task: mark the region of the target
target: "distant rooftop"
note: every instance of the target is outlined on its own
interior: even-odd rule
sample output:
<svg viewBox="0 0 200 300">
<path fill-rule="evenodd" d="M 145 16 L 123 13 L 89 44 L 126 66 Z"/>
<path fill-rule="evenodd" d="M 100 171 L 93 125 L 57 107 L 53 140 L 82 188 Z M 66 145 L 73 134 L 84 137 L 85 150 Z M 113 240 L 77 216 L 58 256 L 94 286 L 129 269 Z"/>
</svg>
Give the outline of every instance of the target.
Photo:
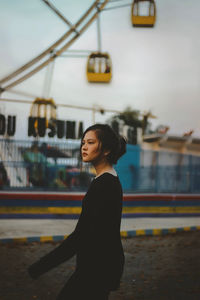
<svg viewBox="0 0 200 300">
<path fill-rule="evenodd" d="M 194 137 L 191 136 L 193 135 L 188 135 L 178 136 L 166 134 L 157 133 L 153 134 L 145 135 L 143 138 L 142 148 L 147 149 L 156 150 L 160 151 L 165 150 L 178 152 L 196 155 L 200 155 L 200 138 Z"/>
</svg>

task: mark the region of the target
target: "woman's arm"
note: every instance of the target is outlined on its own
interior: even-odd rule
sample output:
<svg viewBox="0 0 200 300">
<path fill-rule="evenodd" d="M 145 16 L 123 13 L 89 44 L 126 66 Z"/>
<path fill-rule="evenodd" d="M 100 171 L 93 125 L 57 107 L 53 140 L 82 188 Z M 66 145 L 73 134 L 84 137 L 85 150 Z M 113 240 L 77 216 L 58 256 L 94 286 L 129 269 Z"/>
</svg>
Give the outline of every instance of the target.
<svg viewBox="0 0 200 300">
<path fill-rule="evenodd" d="M 41 275 L 45 273 L 51 269 L 57 266 L 63 262 L 69 259 L 75 255 L 77 251 L 80 232 L 81 216 L 80 216 L 79 220 L 75 229 L 59 246 L 33 264 L 28 268 L 29 275 L 34 279 L 38 278 Z"/>
</svg>

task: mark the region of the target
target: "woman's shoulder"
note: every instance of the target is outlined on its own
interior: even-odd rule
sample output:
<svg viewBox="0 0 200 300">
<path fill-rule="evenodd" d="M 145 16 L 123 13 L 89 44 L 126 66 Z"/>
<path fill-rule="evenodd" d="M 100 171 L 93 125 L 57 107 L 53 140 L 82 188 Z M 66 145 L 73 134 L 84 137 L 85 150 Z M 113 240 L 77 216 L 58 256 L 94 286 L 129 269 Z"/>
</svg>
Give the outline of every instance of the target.
<svg viewBox="0 0 200 300">
<path fill-rule="evenodd" d="M 94 179 L 93 180 L 93 186 L 101 189 L 101 188 L 105 190 L 113 188 L 116 188 L 117 186 L 121 187 L 121 185 L 118 176 L 116 176 L 110 173 L 106 172 Z"/>
</svg>

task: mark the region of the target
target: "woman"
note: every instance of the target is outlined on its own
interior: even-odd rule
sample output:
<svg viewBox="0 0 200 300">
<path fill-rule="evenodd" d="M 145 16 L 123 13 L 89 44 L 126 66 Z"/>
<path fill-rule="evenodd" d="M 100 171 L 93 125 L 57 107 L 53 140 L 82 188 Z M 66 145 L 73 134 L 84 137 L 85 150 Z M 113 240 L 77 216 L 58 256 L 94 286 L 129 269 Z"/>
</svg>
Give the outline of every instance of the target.
<svg viewBox="0 0 200 300">
<path fill-rule="evenodd" d="M 104 300 L 108 299 L 110 291 L 116 290 L 119 286 L 124 264 L 124 255 L 120 235 L 120 231 L 122 204 L 122 188 L 116 172 L 112 166 L 126 152 L 126 143 L 124 139 L 117 136 L 109 125 L 101 124 L 95 124 L 87 129 L 84 133 L 82 138 L 80 151 L 83 162 L 88 162 L 92 163 L 96 171 L 96 177 L 92 182 L 82 202 L 82 211 L 75 229 L 59 246 L 30 267 L 29 272 L 32 278 L 36 278 L 54 267 L 76 255 L 77 259 L 76 269 L 58 296 L 56 300 Z"/>
</svg>

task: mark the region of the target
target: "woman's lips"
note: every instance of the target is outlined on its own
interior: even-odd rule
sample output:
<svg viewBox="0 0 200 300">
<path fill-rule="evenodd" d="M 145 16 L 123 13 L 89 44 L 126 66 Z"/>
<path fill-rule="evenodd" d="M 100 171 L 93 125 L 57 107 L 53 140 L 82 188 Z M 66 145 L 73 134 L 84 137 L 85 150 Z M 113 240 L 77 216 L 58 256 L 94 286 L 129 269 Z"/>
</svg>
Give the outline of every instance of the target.
<svg viewBox="0 0 200 300">
<path fill-rule="evenodd" d="M 82 153 L 82 156 L 87 156 L 89 154 L 86 153 Z"/>
</svg>

